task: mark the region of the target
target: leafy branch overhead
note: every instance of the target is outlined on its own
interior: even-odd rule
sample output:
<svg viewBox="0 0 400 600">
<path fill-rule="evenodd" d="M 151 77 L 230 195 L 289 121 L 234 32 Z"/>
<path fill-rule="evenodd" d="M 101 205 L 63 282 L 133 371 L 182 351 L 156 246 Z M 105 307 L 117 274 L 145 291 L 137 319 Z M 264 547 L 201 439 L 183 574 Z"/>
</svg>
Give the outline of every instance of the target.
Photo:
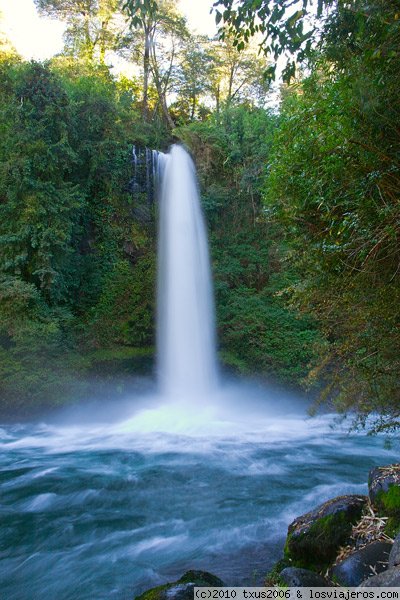
<svg viewBox="0 0 400 600">
<path fill-rule="evenodd" d="M 157 13 L 158 9 L 158 3 L 154 0 L 127 0 L 123 2 L 122 8 L 127 14 L 130 20 L 131 27 L 146 26 L 146 22 L 153 20 Z"/>
<path fill-rule="evenodd" d="M 273 59 L 275 63 L 268 68 L 267 75 L 269 79 L 274 79 L 276 74 L 276 62 L 282 55 L 286 57 L 286 65 L 283 74 L 283 80 L 290 80 L 295 74 L 296 62 L 301 62 L 310 54 L 313 44 L 316 40 L 317 24 L 316 18 L 322 17 L 324 9 L 334 4 L 337 0 L 318 0 L 317 7 L 312 0 L 249 0 L 217 0 L 213 5 L 217 23 L 220 27 L 220 35 L 224 36 L 229 35 L 233 37 L 234 43 L 239 50 L 243 49 L 253 36 L 257 36 L 260 40 L 260 47 L 269 60 Z"/>
</svg>

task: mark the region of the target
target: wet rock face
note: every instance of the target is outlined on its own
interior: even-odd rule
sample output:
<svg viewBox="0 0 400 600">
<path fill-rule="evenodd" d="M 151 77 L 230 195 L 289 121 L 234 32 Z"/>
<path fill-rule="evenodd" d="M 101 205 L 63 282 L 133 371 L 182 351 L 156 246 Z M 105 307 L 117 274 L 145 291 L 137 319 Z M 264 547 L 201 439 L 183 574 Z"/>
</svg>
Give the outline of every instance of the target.
<svg viewBox="0 0 400 600">
<path fill-rule="evenodd" d="M 190 570 L 185 573 L 177 582 L 165 584 L 148 590 L 136 598 L 136 600 L 193 600 L 194 592 L 194 587 L 221 587 L 225 584 L 215 575 L 204 571 Z"/>
<path fill-rule="evenodd" d="M 306 569 L 291 567 L 289 567 L 280 572 L 279 578 L 282 583 L 290 587 L 330 587 L 334 584 L 320 575 Z"/>
<path fill-rule="evenodd" d="M 376 541 L 369 544 L 363 548 L 354 552 L 332 568 L 331 575 L 335 582 L 343 586 L 355 587 L 359 585 L 367 578 L 374 575 L 374 573 L 379 574 L 387 568 L 389 555 L 393 545 L 389 542 Z"/>
<path fill-rule="evenodd" d="M 353 524 L 359 520 L 367 500 L 367 496 L 353 495 L 336 497 L 324 503 L 312 511 L 295 519 L 289 526 L 285 549 L 285 556 L 290 559 L 295 566 L 319 570 L 327 566 L 335 558 L 338 548 L 346 542 L 350 536 Z"/>
</svg>

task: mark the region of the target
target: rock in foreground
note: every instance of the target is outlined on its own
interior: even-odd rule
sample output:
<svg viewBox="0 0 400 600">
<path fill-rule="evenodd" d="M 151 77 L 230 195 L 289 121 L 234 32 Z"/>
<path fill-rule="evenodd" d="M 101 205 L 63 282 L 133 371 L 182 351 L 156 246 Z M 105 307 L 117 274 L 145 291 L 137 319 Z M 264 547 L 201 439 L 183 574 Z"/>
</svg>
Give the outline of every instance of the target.
<svg viewBox="0 0 400 600">
<path fill-rule="evenodd" d="M 334 580 L 342 586 L 357 587 L 367 578 L 384 571 L 387 567 L 389 556 L 392 546 L 390 542 L 375 541 L 360 549 L 355 551 L 346 558 L 333 567 L 331 574 Z"/>
<path fill-rule="evenodd" d="M 210 573 L 204 571 L 190 570 L 183 575 L 178 581 L 172 583 L 168 583 L 148 590 L 136 598 L 136 600 L 193 600 L 193 591 L 194 587 L 222 587 L 224 584 L 221 579 Z"/>
<path fill-rule="evenodd" d="M 396 567 L 392 567 L 381 573 L 375 576 L 370 577 L 363 582 L 359 587 L 361 588 L 368 587 L 400 587 L 400 568 Z"/>
<path fill-rule="evenodd" d="M 362 511 L 367 501 L 367 497 L 358 495 L 348 495 L 335 498 L 324 503 L 312 511 L 295 519 L 288 528 L 288 534 L 285 549 L 285 556 L 291 560 L 294 566 L 321 570 L 330 563 L 336 556 L 339 547 L 346 543 L 351 533 L 353 524 L 361 517 Z"/>
<path fill-rule="evenodd" d="M 334 584 L 320 575 L 306 569 L 292 567 L 288 567 L 282 570 L 279 576 L 281 582 L 289 587 L 330 587 Z"/>
</svg>

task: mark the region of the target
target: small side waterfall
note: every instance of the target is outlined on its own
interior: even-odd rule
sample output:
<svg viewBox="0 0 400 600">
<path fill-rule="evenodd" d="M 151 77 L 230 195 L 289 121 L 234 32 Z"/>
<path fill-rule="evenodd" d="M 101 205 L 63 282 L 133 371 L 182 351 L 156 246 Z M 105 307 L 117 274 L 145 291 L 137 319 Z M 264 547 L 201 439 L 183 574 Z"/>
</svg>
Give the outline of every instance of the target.
<svg viewBox="0 0 400 600">
<path fill-rule="evenodd" d="M 213 391 L 217 384 L 217 370 L 213 296 L 206 231 L 200 204 L 195 168 L 189 155 L 180 145 L 173 145 L 169 154 L 160 156 L 161 187 L 160 200 L 158 261 L 158 363 L 160 387 L 163 394 L 175 397 L 186 397 L 201 396 Z"/>
</svg>

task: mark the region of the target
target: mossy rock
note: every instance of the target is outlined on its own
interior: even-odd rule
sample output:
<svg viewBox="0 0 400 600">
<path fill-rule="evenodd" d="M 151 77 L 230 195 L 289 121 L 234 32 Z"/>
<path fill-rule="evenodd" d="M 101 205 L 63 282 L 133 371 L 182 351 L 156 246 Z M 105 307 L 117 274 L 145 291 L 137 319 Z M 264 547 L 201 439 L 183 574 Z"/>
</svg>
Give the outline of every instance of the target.
<svg viewBox="0 0 400 600">
<path fill-rule="evenodd" d="M 223 587 L 224 583 L 216 576 L 210 573 L 204 571 L 190 570 L 185 573 L 178 581 L 171 583 L 164 584 L 148 590 L 139 596 L 134 600 L 193 600 L 193 591 L 194 587 Z"/>
<path fill-rule="evenodd" d="M 276 586 L 285 587 L 286 585 L 280 577 L 280 573 L 285 569 L 293 566 L 291 560 L 286 558 L 282 558 L 277 562 L 267 574 L 264 581 L 264 585 L 267 587 L 271 587 Z"/>
<path fill-rule="evenodd" d="M 394 464 L 386 466 L 375 468 L 370 471 L 368 484 L 369 488 L 369 494 L 371 502 L 382 515 L 394 518 L 395 522 L 392 523 L 392 528 L 396 529 L 396 522 L 400 523 L 400 464 Z"/>
<path fill-rule="evenodd" d="M 210 587 L 218 587 L 225 586 L 221 579 L 214 575 L 208 572 L 195 570 L 189 570 L 179 579 L 178 583 L 193 583 L 197 586 Z"/>
<path fill-rule="evenodd" d="M 338 549 L 347 542 L 351 534 L 352 527 L 360 518 L 367 500 L 367 496 L 349 495 L 335 498 L 324 503 L 312 511 L 296 519 L 289 527 L 284 552 L 285 558 L 290 560 L 293 566 L 319 571 L 324 570 L 336 557 Z"/>
</svg>

